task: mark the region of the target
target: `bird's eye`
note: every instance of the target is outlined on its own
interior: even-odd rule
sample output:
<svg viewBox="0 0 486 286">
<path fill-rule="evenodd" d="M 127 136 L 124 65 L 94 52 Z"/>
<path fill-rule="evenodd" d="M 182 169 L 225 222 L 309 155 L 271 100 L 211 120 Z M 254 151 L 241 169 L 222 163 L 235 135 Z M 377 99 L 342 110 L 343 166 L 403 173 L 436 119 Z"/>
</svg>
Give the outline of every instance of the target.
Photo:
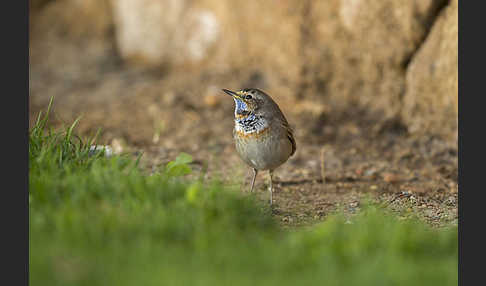
<svg viewBox="0 0 486 286">
<path fill-rule="evenodd" d="M 251 95 L 247 95 L 246 94 L 245 99 L 252 99 L 252 96 Z"/>
</svg>

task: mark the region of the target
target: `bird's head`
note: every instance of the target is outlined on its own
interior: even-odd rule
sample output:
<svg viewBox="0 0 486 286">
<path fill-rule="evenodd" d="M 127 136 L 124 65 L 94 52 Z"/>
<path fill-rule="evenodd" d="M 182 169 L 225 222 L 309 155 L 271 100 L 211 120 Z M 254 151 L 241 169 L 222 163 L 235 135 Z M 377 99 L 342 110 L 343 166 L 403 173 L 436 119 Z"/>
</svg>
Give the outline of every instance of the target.
<svg viewBox="0 0 486 286">
<path fill-rule="evenodd" d="M 251 88 L 247 88 L 235 92 L 225 89 L 223 89 L 224 92 L 233 97 L 235 104 L 235 116 L 238 117 L 246 116 L 257 113 L 263 107 L 270 101 L 272 101 L 270 97 L 262 91 L 257 89 Z"/>
</svg>

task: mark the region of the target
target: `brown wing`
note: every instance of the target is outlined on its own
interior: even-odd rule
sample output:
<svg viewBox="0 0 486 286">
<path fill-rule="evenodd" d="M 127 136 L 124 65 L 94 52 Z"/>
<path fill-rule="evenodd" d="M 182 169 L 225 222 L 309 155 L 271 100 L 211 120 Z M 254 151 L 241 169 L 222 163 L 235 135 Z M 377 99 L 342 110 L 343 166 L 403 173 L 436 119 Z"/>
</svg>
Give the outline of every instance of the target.
<svg viewBox="0 0 486 286">
<path fill-rule="evenodd" d="M 281 125 L 285 128 L 287 135 L 287 137 L 290 141 L 292 145 L 292 151 L 290 156 L 291 156 L 295 153 L 296 149 L 296 142 L 293 135 L 293 131 L 291 127 L 289 125 L 286 119 L 282 115 L 282 119 L 280 121 Z"/>
<path fill-rule="evenodd" d="M 290 141 L 292 145 L 292 149 L 291 156 L 295 153 L 296 149 L 296 142 L 293 136 L 293 132 L 289 125 L 288 124 L 285 126 L 287 130 L 287 136 Z"/>
</svg>

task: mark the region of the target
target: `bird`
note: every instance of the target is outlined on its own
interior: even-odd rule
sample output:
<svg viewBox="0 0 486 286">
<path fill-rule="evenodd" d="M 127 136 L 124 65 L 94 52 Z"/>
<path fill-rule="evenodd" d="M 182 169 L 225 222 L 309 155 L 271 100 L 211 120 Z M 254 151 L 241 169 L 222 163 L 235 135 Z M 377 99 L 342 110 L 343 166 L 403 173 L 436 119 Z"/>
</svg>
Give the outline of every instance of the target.
<svg viewBox="0 0 486 286">
<path fill-rule="evenodd" d="M 249 166 L 253 169 L 253 177 L 250 188 L 250 192 L 253 192 L 255 180 L 258 172 L 268 170 L 270 181 L 269 189 L 270 195 L 270 205 L 272 205 L 273 197 L 273 173 L 275 169 L 285 163 L 296 151 L 296 141 L 293 134 L 293 131 L 283 113 L 275 101 L 266 93 L 260 89 L 252 88 L 247 88 L 237 91 L 233 91 L 226 89 L 221 90 L 231 96 L 235 102 L 233 135 L 235 143 L 236 150 L 240 158 Z"/>
</svg>

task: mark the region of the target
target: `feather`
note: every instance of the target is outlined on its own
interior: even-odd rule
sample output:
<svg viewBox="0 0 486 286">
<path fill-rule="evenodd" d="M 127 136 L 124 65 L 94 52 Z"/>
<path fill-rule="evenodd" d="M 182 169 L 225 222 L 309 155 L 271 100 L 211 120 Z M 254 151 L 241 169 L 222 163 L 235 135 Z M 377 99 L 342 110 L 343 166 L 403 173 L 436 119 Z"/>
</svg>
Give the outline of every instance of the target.
<svg viewBox="0 0 486 286">
<path fill-rule="evenodd" d="M 285 127 L 287 131 L 287 136 L 290 141 L 292 145 L 292 151 L 290 156 L 291 156 L 295 153 L 296 149 L 296 142 L 293 136 L 293 131 L 289 125 L 287 123 L 287 125 L 283 127 Z"/>
<path fill-rule="evenodd" d="M 284 114 L 280 112 L 281 115 L 279 119 L 279 117 L 276 117 L 276 119 L 278 118 L 278 120 L 281 126 L 285 129 L 287 137 L 291 143 L 292 145 L 292 150 L 290 156 L 291 156 L 295 153 L 296 149 L 296 142 L 293 135 L 293 131 L 286 119 L 283 115 Z"/>
</svg>

